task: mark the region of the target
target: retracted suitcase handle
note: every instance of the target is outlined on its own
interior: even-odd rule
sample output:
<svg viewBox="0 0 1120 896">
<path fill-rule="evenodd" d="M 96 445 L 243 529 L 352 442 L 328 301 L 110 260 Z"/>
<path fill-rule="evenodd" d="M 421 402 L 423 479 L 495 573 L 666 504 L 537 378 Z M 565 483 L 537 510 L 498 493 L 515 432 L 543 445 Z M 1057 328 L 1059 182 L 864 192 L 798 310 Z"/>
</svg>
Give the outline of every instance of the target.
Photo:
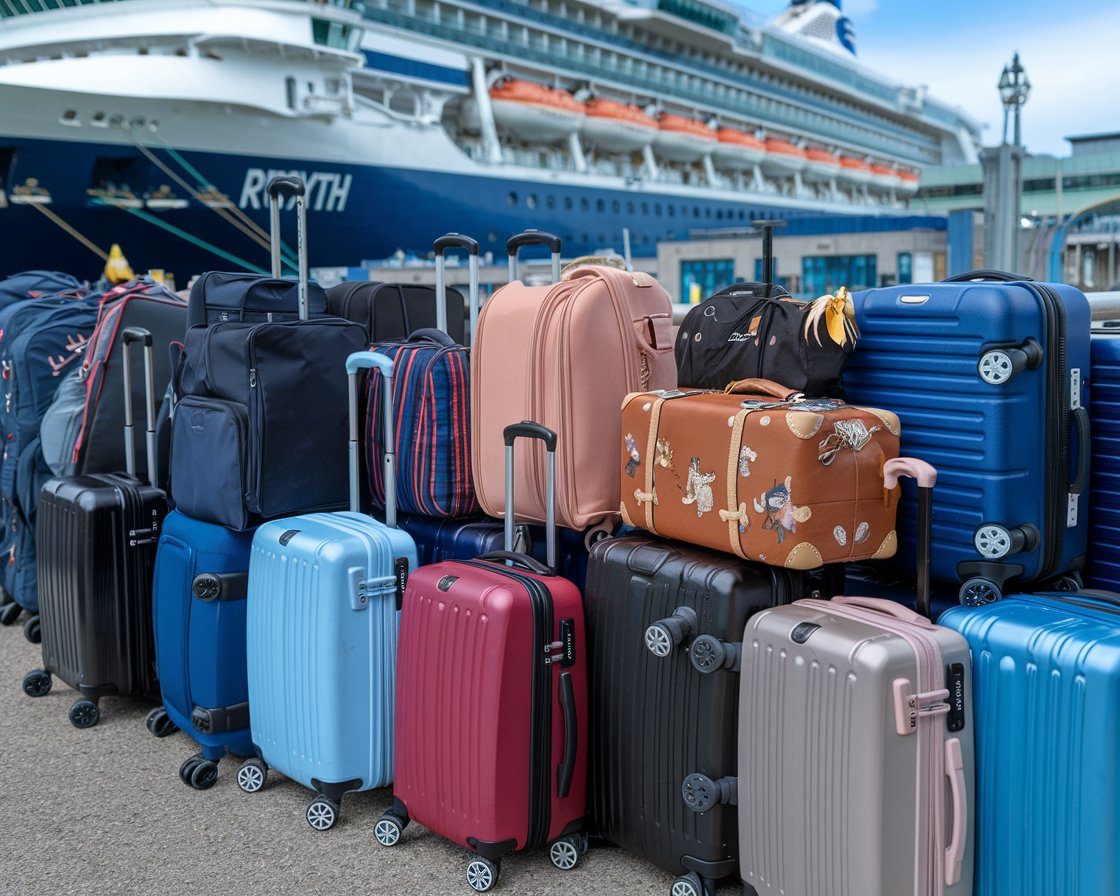
<svg viewBox="0 0 1120 896">
<path fill-rule="evenodd" d="M 988 269 L 980 269 L 947 277 L 941 282 L 946 283 L 969 282 L 1014 282 L 1033 281 L 1033 278 L 1011 272 Z"/>
<path fill-rule="evenodd" d="M 507 242 L 509 277 L 509 282 L 516 280 L 516 269 L 520 247 L 531 245 L 547 245 L 551 253 L 552 277 L 553 282 L 560 282 L 561 276 L 560 255 L 562 246 L 560 238 L 553 234 L 533 229 L 529 229 L 511 237 Z"/>
<path fill-rule="evenodd" d="M 350 511 L 360 512 L 359 475 L 358 372 L 363 369 L 375 369 L 383 379 L 383 422 L 385 435 L 383 460 L 385 489 L 385 522 L 391 528 L 397 528 L 397 508 L 395 474 L 395 444 L 392 405 L 393 381 L 393 361 L 385 355 L 373 352 L 354 352 L 346 358 L 345 366 L 349 382 L 349 485 Z"/>
<path fill-rule="evenodd" d="M 434 241 L 435 265 L 436 315 L 436 325 L 438 330 L 447 333 L 445 262 L 445 254 L 448 249 L 459 248 L 466 250 L 468 254 L 469 276 L 468 298 L 469 314 L 469 327 L 466 337 L 466 345 L 472 345 L 479 311 L 480 296 L 479 273 L 479 246 L 478 241 L 466 235 L 455 233 L 447 233 Z"/>
<path fill-rule="evenodd" d="M 308 268 L 306 202 L 306 186 L 301 178 L 294 176 L 279 176 L 271 179 L 267 186 L 270 205 L 270 241 L 272 268 L 272 277 L 281 278 L 280 202 L 282 198 L 287 199 L 295 197 L 297 216 L 298 296 L 299 317 L 302 321 L 309 318 L 308 295 Z"/>
<path fill-rule="evenodd" d="M 906 476 L 916 480 L 918 488 L 918 528 L 916 610 L 927 619 L 932 619 L 931 594 L 932 499 L 932 491 L 937 479 L 936 469 L 926 462 L 917 458 L 902 457 L 888 460 L 884 466 L 884 488 L 890 490 L 895 488 L 900 477 Z"/>
<path fill-rule="evenodd" d="M 773 229 L 787 226 L 785 220 L 764 220 L 753 222 L 753 225 L 762 230 L 763 274 L 763 279 L 766 290 L 766 297 L 771 297 L 774 279 L 773 256 Z"/>
<path fill-rule="evenodd" d="M 153 339 L 150 331 L 137 327 L 125 328 L 122 334 L 122 362 L 125 400 L 124 407 L 124 426 L 126 471 L 131 477 L 136 477 L 136 465 L 134 435 L 134 417 L 132 399 L 132 375 L 130 359 L 130 345 L 135 342 L 142 342 L 144 353 L 147 468 L 149 484 L 158 489 L 158 468 L 155 439 L 154 376 Z"/>
</svg>

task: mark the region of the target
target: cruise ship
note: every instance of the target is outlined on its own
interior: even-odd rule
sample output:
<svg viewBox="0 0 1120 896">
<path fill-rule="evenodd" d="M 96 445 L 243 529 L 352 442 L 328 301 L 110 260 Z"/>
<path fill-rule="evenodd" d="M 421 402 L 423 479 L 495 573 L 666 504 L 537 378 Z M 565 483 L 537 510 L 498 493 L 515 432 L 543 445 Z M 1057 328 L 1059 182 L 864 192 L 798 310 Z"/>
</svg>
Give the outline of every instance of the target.
<svg viewBox="0 0 1120 896">
<path fill-rule="evenodd" d="M 656 255 L 656 243 L 697 230 L 807 214 L 902 213 L 925 167 L 975 162 L 980 126 L 964 112 L 858 64 L 853 29 L 837 0 L 797 0 L 770 22 L 719 0 L 193 0 L 0 0 L 0 275 L 31 268 L 53 268 L 95 278 L 112 243 L 119 244 L 134 268 L 172 270 L 180 281 L 209 268 L 268 268 L 266 182 L 276 173 L 297 173 L 307 181 L 311 265 L 332 266 L 427 250 L 435 237 L 449 229 L 471 234 L 499 260 L 509 235 L 532 226 L 560 235 L 566 257 L 625 246 L 637 258 Z"/>
</svg>

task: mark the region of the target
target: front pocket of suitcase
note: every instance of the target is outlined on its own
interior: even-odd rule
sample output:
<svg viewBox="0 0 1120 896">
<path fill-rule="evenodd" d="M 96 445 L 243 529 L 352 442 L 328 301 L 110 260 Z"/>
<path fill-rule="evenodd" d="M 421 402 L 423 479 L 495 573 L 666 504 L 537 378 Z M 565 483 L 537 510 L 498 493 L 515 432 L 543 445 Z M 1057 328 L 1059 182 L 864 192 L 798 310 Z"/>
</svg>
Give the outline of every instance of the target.
<svg viewBox="0 0 1120 896">
<path fill-rule="evenodd" d="M 178 509 L 191 517 L 241 530 L 249 523 L 245 500 L 247 475 L 246 467 L 249 421 L 247 409 L 238 402 L 188 396 L 177 404 L 174 418 L 171 481 L 172 496 Z"/>
</svg>

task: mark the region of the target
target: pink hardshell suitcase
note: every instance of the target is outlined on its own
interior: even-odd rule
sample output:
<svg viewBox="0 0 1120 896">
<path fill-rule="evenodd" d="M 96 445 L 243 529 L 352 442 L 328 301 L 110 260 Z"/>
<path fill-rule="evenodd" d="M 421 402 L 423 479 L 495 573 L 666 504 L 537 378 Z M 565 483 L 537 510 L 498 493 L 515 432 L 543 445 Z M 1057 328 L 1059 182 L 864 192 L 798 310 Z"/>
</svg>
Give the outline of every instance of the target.
<svg viewBox="0 0 1120 896">
<path fill-rule="evenodd" d="M 917 478 L 923 509 L 917 613 L 893 601 L 861 597 L 801 601 L 755 614 L 747 623 L 740 653 L 738 645 L 693 645 L 693 652 L 703 657 L 713 653 L 741 665 L 738 779 L 715 781 L 693 774 L 682 787 L 685 802 L 695 810 L 738 798 L 741 873 L 750 896 L 971 896 L 973 877 L 974 744 L 971 705 L 971 665 L 968 645 L 959 634 L 929 621 L 929 497 L 936 474 L 928 464 L 910 459 L 888 461 L 885 471 L 889 489 L 901 474 Z"/>
<path fill-rule="evenodd" d="M 556 528 L 552 513 L 547 514 L 547 567 L 528 555 L 513 553 L 513 511 L 506 513 L 505 549 L 470 561 L 447 561 L 421 567 L 409 576 L 401 612 L 396 691 L 394 804 L 375 826 L 375 838 L 384 846 L 394 846 L 411 819 L 474 852 L 465 869 L 468 885 L 481 892 L 495 886 L 504 854 L 547 844 L 554 864 L 563 871 L 574 867 L 587 848 L 584 825 L 587 753 L 587 660 L 582 597 L 574 584 L 556 574 Z M 522 422 L 504 428 L 507 469 L 513 470 L 513 439 L 521 437 L 544 440 L 549 460 L 546 491 L 551 509 L 554 491 L 556 434 L 536 423 Z M 507 488 L 507 507 L 513 504 L 513 491 Z"/>
</svg>

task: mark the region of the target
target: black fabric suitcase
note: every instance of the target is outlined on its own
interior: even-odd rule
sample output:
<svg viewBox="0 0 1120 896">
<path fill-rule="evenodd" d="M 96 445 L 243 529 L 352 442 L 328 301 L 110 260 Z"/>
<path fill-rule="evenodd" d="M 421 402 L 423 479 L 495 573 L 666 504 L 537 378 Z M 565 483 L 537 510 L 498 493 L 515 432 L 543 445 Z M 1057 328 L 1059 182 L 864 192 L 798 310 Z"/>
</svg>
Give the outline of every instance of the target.
<svg viewBox="0 0 1120 896">
<path fill-rule="evenodd" d="M 52 672 L 82 695 L 69 709 L 69 720 L 78 728 L 92 727 L 99 719 L 98 699 L 104 696 L 124 696 L 154 692 L 156 682 L 151 593 L 156 544 L 167 507 L 165 492 L 136 478 L 130 374 L 124 376 L 127 473 L 83 475 L 49 480 L 40 494 L 36 532 L 37 564 L 44 670 L 33 670 L 22 679 L 25 693 L 35 698 L 50 692 Z M 136 340 L 144 342 L 149 483 L 158 482 L 153 446 L 155 414 L 151 392 L 153 374 L 151 333 L 132 327 L 122 333 L 124 370 L 129 371 L 128 345 Z"/>
<path fill-rule="evenodd" d="M 743 561 L 733 556 L 644 534 L 601 540 L 591 550 L 585 590 L 590 690 L 588 812 L 593 833 L 679 876 L 672 892 L 697 896 L 714 893 L 716 882 L 739 874 L 736 806 L 722 804 L 701 815 L 689 811 L 680 795 L 685 778 L 698 770 L 716 780 L 736 775 L 739 676 L 728 669 L 703 675 L 692 664 L 731 664 L 733 659 L 720 654 L 722 643 L 739 641 L 747 619 L 757 611 L 813 595 L 829 595 L 842 585 L 842 566 L 828 568 L 828 573 L 807 573 Z"/>
<path fill-rule="evenodd" d="M 441 327 L 437 321 L 436 290 L 426 285 L 394 284 L 369 281 L 365 282 L 344 282 L 327 290 L 327 310 L 330 314 L 360 323 L 366 327 L 371 342 L 375 343 L 408 338 L 416 330 L 426 328 L 441 328 L 459 345 L 467 345 L 465 303 L 463 294 L 455 288 L 447 288 L 445 301 L 446 309 L 446 327 Z"/>
</svg>

